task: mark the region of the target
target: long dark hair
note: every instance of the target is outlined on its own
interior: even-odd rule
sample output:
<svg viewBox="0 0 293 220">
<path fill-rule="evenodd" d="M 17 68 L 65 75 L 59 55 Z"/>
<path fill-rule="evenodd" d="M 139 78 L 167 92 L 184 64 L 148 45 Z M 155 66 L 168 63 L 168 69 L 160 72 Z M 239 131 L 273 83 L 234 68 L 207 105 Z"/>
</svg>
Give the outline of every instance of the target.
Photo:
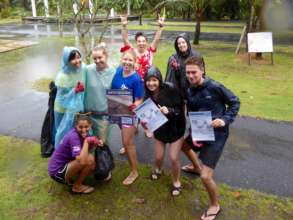
<svg viewBox="0 0 293 220">
<path fill-rule="evenodd" d="M 81 55 L 79 51 L 77 50 L 72 50 L 69 55 L 68 62 L 69 62 L 74 59 L 75 59 L 75 58 L 77 54 L 81 57 Z"/>
</svg>

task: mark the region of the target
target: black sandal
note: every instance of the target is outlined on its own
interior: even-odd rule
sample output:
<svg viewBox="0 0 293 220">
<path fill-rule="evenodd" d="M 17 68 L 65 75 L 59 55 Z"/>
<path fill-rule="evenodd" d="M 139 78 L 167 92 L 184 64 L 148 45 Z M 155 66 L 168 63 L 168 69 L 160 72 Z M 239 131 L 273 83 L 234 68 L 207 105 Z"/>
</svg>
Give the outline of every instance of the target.
<svg viewBox="0 0 293 220">
<path fill-rule="evenodd" d="M 213 217 L 212 220 L 216 219 L 220 213 L 221 211 L 221 207 L 218 211 L 218 212 L 210 214 L 208 214 L 208 210 L 205 210 L 205 211 L 202 217 L 201 216 L 201 220 L 202 220 L 208 217 Z"/>
<path fill-rule="evenodd" d="M 179 196 L 181 194 L 182 186 L 177 187 L 173 185 L 172 184 L 171 195 L 174 196 Z"/>
<path fill-rule="evenodd" d="M 152 171 L 151 176 L 150 175 L 151 180 L 157 180 L 161 177 L 162 173 L 162 171 L 160 172 L 156 169 Z"/>
</svg>

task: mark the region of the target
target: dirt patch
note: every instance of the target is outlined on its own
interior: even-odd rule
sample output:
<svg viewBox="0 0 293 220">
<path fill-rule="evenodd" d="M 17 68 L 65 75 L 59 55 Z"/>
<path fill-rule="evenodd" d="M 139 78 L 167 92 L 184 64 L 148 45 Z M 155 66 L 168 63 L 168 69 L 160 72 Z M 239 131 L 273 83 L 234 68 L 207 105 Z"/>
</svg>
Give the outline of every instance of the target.
<svg viewBox="0 0 293 220">
<path fill-rule="evenodd" d="M 256 54 L 255 53 L 251 53 L 251 64 L 258 64 L 262 65 L 264 64 L 268 65 L 266 64 L 271 64 L 271 58 L 266 57 L 264 58 L 258 59 L 260 58 L 256 58 Z M 242 54 L 237 54 L 236 57 L 240 60 L 247 63 L 248 65 L 248 53 L 240 53 Z"/>
</svg>

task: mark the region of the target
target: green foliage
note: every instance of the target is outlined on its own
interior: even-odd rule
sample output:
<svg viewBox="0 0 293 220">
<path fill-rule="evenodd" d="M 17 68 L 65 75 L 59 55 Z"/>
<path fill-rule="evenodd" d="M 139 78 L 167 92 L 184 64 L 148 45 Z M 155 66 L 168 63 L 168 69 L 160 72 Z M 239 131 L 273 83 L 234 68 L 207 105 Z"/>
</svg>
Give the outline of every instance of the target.
<svg viewBox="0 0 293 220">
<path fill-rule="evenodd" d="M 8 6 L 7 8 L 2 9 L 0 15 L 1 13 L 0 17 L 3 18 L 8 18 L 10 15 L 11 10 Z"/>
<path fill-rule="evenodd" d="M 240 5 L 239 0 L 212 0 L 210 10 L 211 16 L 215 17 L 216 19 L 235 20 L 236 20 L 241 18 L 240 11 Z"/>
<path fill-rule="evenodd" d="M 10 15 L 11 7 L 10 9 L 10 4 L 9 0 L 0 0 L 0 17 L 3 18 L 8 18 Z"/>
</svg>

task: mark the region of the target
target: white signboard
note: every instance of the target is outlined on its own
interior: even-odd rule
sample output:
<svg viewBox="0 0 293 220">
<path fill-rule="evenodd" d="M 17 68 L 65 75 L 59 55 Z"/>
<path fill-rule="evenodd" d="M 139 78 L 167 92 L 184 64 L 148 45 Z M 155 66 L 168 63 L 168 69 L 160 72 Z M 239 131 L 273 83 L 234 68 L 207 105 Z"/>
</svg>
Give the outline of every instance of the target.
<svg viewBox="0 0 293 220">
<path fill-rule="evenodd" d="M 258 32 L 254 33 L 248 33 L 248 51 L 249 53 L 254 52 L 273 52 L 273 45 L 272 32 Z"/>
<path fill-rule="evenodd" d="M 212 118 L 211 116 L 211 112 L 209 111 L 202 111 L 200 112 L 189 112 L 189 117 L 191 125 L 192 135 L 192 139 L 196 141 L 215 141 L 214 129 L 213 128 L 211 125 Z"/>
<path fill-rule="evenodd" d="M 149 98 L 135 109 L 134 108 L 134 113 L 135 111 L 137 117 L 143 122 L 146 123 L 146 127 L 152 132 L 153 132 L 161 126 L 168 121 L 168 120 L 164 114 L 162 113 L 161 112 L 154 102 Z"/>
</svg>

